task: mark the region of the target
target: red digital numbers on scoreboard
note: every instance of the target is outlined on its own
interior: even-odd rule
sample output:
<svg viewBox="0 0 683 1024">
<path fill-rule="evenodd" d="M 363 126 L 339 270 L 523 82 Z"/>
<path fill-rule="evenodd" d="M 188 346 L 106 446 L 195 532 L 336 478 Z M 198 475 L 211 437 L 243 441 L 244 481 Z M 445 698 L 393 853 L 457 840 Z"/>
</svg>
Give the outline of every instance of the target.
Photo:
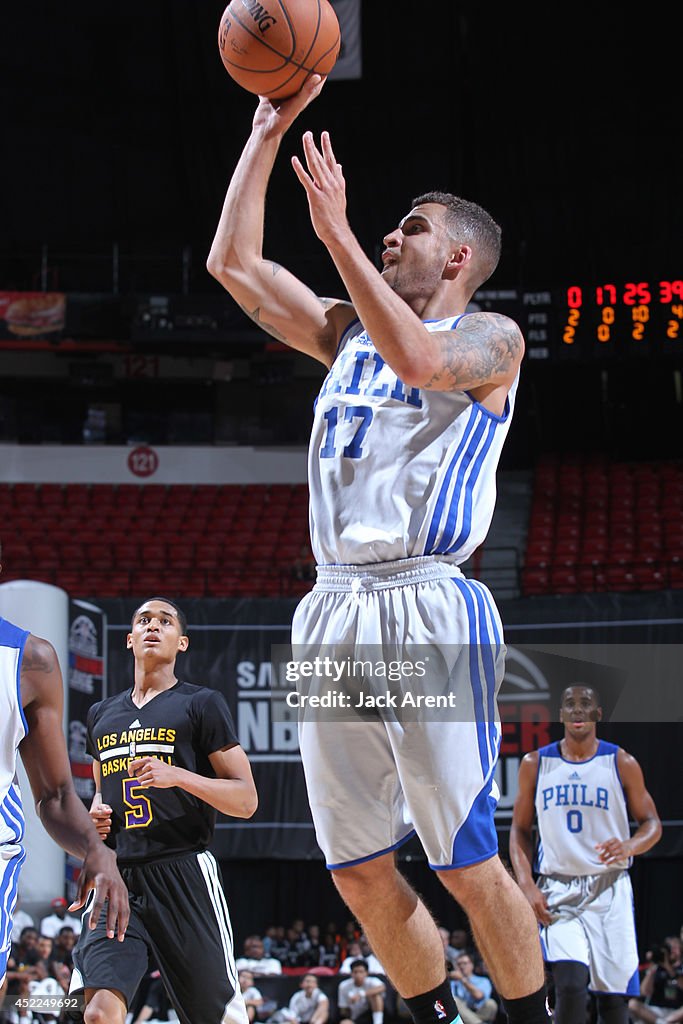
<svg viewBox="0 0 683 1024">
<path fill-rule="evenodd" d="M 615 308 L 617 301 L 617 290 L 615 285 L 611 284 L 604 284 L 596 287 L 596 300 L 597 304 L 600 308 L 600 321 L 597 326 L 596 335 L 598 342 L 604 344 L 612 340 L 612 328 L 615 322 Z"/>
<path fill-rule="evenodd" d="M 669 317 L 666 324 L 666 336 L 668 340 L 676 341 L 682 336 L 681 325 L 683 318 L 683 280 L 676 280 L 672 281 L 659 281 L 659 300 L 661 304 L 669 306 Z"/>
<path fill-rule="evenodd" d="M 580 312 L 583 301 L 582 289 L 577 286 L 570 286 L 567 290 L 567 305 L 569 308 L 567 316 L 567 321 L 564 327 L 562 339 L 565 345 L 574 345 L 576 338 L 576 331 L 580 321 Z"/>
</svg>

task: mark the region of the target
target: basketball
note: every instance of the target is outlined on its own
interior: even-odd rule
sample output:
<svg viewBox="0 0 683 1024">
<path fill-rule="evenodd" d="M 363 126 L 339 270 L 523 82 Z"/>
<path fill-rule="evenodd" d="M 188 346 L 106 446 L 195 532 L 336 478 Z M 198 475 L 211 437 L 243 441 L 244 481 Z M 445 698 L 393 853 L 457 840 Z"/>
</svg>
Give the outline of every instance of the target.
<svg viewBox="0 0 683 1024">
<path fill-rule="evenodd" d="M 223 64 L 234 81 L 247 91 L 273 99 L 282 99 L 296 94 L 311 74 L 328 75 L 339 57 L 341 38 L 338 20 L 329 0 L 231 0 L 221 16 L 218 35 L 218 45 Z"/>
</svg>

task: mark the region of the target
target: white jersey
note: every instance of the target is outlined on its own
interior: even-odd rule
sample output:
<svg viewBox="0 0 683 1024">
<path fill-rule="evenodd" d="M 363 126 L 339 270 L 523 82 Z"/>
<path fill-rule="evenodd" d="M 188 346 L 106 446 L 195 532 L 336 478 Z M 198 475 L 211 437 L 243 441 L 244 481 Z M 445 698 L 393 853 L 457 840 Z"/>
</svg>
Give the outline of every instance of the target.
<svg viewBox="0 0 683 1024">
<path fill-rule="evenodd" d="M 368 564 L 436 554 L 458 565 L 466 560 L 486 538 L 494 511 L 496 495 L 495 473 L 513 412 L 518 375 L 509 392 L 503 417 L 493 414 L 463 391 L 443 392 L 406 387 L 384 361 L 360 322 L 355 319 L 343 334 L 336 357 L 316 401 L 308 461 L 311 543 L 318 564 Z M 424 322 L 429 331 L 452 330 L 462 317 Z"/>
<path fill-rule="evenodd" d="M 20 690 L 20 677 L 21 661 L 28 633 L 0 617 L 0 847 L 20 844 L 24 835 L 24 819 L 19 788 L 16 778 L 17 749 L 28 730 L 21 703 Z"/>
<path fill-rule="evenodd" d="M 628 810 L 617 766 L 618 746 L 600 739 L 597 753 L 587 761 L 577 762 L 564 759 L 558 742 L 538 750 L 538 771 L 535 802 L 539 839 L 535 868 L 542 875 L 558 875 L 568 877 L 594 875 L 629 868 L 631 860 L 627 859 L 607 865 L 600 861 L 595 846 L 611 838 L 628 839 L 630 835 Z"/>
</svg>

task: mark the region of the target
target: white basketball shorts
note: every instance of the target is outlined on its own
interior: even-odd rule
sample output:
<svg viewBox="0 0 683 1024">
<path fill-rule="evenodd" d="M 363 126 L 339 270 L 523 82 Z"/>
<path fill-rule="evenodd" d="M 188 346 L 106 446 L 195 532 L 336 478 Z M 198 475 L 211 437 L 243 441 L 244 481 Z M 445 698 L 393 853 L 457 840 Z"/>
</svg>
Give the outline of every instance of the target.
<svg viewBox="0 0 683 1024">
<path fill-rule="evenodd" d="M 488 589 L 479 582 L 465 579 L 456 566 L 430 556 L 370 565 L 318 567 L 317 585 L 297 606 L 292 625 L 292 653 L 363 664 L 360 683 L 356 673 L 342 682 L 349 704 L 391 692 L 396 703 L 380 710 L 352 709 L 333 717 L 299 711 L 299 741 L 317 839 L 330 869 L 351 866 L 393 851 L 417 833 L 433 869 L 459 868 L 489 859 L 498 849 L 493 817 L 499 795 L 493 776 L 499 749 L 501 732 L 496 697 L 504 672 L 505 647 L 499 615 Z M 400 680 L 388 684 L 379 663 L 387 670 L 401 664 Z"/>
<path fill-rule="evenodd" d="M 548 926 L 539 926 L 544 959 L 548 962 L 571 961 L 585 964 L 589 969 L 591 991 L 637 996 L 639 992 L 638 954 L 635 926 L 632 885 L 627 871 L 575 877 L 541 876 L 538 881 L 539 888 L 545 894 L 548 907 L 555 920 Z"/>
</svg>

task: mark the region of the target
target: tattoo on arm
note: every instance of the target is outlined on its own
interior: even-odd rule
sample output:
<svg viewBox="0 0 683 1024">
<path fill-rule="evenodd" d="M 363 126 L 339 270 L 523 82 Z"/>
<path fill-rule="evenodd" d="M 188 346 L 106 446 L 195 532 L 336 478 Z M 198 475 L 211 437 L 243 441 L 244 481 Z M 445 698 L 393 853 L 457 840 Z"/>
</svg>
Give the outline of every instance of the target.
<svg viewBox="0 0 683 1024">
<path fill-rule="evenodd" d="M 22 660 L 22 671 L 43 673 L 46 674 L 51 672 L 55 667 L 55 661 L 52 648 L 44 642 L 30 635 L 26 643 Z"/>
<path fill-rule="evenodd" d="M 240 308 L 256 325 L 279 341 L 285 344 L 290 344 L 287 338 L 274 327 L 261 319 L 261 308 L 257 307 L 252 311 L 242 304 L 238 303 Z M 338 300 L 317 297 L 311 290 L 311 294 L 315 297 L 325 312 L 336 305 Z M 272 264 L 273 268 L 273 277 L 283 268 L 276 264 Z"/>
<path fill-rule="evenodd" d="M 288 343 L 286 338 L 274 327 L 261 320 L 260 313 L 261 313 L 260 306 L 252 311 L 240 303 L 238 303 L 243 312 L 260 328 L 278 340 L 286 344 Z"/>
<path fill-rule="evenodd" d="M 482 316 L 473 313 L 462 319 L 455 330 L 443 334 L 439 340 L 441 352 L 440 367 L 422 387 L 429 389 L 438 385 L 440 390 L 459 390 L 464 385 L 474 387 L 491 382 L 510 371 L 519 358 L 523 345 L 521 333 L 517 325 L 507 317 L 496 313 Z"/>
</svg>

